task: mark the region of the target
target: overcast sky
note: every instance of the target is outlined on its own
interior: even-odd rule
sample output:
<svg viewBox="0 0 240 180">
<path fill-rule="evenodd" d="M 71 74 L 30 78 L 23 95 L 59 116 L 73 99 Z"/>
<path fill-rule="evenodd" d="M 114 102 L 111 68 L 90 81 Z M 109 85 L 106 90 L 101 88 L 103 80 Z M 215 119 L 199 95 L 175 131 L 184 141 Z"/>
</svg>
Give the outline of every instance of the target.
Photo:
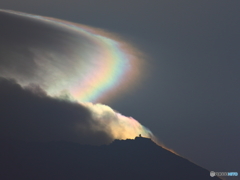
<svg viewBox="0 0 240 180">
<path fill-rule="evenodd" d="M 240 171 L 240 145 L 239 141 L 240 133 L 240 70 L 240 0 L 234 0 L 194 0 L 158 0 L 130 0 L 126 1 L 120 0 L 78 0 L 20 0 L 0 0 L 0 8 L 20 11 L 62 19 L 105 29 L 119 34 L 131 41 L 142 51 L 147 55 L 146 60 L 151 73 L 145 75 L 148 79 L 142 82 L 141 86 L 118 99 L 109 103 L 108 105 L 125 115 L 133 117 L 147 127 L 168 147 L 174 150 L 181 155 L 210 170 L 217 171 Z"/>
</svg>

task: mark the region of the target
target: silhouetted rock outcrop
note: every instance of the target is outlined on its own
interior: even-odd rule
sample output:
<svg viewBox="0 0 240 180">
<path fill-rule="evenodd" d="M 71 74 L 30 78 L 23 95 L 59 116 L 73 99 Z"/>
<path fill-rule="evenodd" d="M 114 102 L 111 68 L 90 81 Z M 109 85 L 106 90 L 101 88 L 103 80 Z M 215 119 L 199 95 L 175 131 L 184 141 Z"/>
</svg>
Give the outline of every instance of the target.
<svg viewBox="0 0 240 180">
<path fill-rule="evenodd" d="M 92 180 L 156 180 L 208 180 L 220 179 L 216 177 L 212 178 L 207 170 L 196 165 L 187 160 L 172 153 L 162 148 L 151 141 L 151 139 L 140 137 L 136 137 L 135 140 L 116 140 L 109 145 L 96 146 L 82 145 L 76 143 L 66 142 L 52 142 L 44 143 L 36 142 L 0 141 L 0 160 L 1 169 L 0 174 L 0 179 L 7 180 Z"/>
</svg>

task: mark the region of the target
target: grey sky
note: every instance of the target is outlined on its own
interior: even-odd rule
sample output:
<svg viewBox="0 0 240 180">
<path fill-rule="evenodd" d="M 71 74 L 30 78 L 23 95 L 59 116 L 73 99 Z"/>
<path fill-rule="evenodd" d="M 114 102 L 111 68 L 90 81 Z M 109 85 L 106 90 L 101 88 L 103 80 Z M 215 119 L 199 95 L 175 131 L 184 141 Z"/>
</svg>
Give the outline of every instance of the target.
<svg viewBox="0 0 240 180">
<path fill-rule="evenodd" d="M 0 9 L 10 9 L 68 20 L 101 28 L 118 33 L 132 41 L 149 56 L 147 60 L 152 68 L 147 81 L 143 82 L 141 87 L 108 105 L 125 115 L 132 116 L 153 131 L 166 146 L 173 149 L 181 155 L 210 170 L 219 171 L 240 171 L 240 147 L 239 143 L 240 131 L 240 93 L 240 70 L 240 10 L 240 0 L 225 1 L 227 0 L 185 0 L 181 1 L 175 0 L 131 0 L 127 1 L 113 0 L 105 0 L 101 1 L 93 0 L 51 0 L 45 1 L 31 0 L 1 0 Z"/>
</svg>

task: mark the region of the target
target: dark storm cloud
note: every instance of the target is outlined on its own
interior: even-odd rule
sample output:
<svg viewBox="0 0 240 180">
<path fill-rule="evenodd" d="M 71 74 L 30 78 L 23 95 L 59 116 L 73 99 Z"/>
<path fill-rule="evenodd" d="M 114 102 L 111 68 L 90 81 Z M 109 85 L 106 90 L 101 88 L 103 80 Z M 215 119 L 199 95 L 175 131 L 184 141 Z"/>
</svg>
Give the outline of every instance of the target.
<svg viewBox="0 0 240 180">
<path fill-rule="evenodd" d="M 92 121 L 90 112 L 87 108 L 76 103 L 54 99 L 46 95 L 46 93 L 39 87 L 35 85 L 24 89 L 13 80 L 2 78 L 0 78 L 0 134 L 1 138 L 5 138 L 18 139 L 28 141 L 58 141 L 60 140 L 76 142 L 84 144 L 102 144 L 112 142 L 111 134 L 104 131 L 104 127 L 96 121 Z M 98 125 L 98 129 L 94 128 Z"/>
</svg>

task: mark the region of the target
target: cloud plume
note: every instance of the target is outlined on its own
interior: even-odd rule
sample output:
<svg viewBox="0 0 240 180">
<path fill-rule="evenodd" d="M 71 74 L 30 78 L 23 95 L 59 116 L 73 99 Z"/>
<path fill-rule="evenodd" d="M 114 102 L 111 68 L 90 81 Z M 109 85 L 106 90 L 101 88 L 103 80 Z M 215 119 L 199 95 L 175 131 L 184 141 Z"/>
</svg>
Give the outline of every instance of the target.
<svg viewBox="0 0 240 180">
<path fill-rule="evenodd" d="M 137 52 L 133 47 L 119 39 L 118 37 L 98 29 L 72 23 L 56 19 L 11 11 L 0 10 L 0 20 L 3 28 L 0 29 L 0 35 L 2 38 L 0 44 L 0 115 L 0 133 L 1 137 L 6 138 L 21 139 L 27 141 L 56 141 L 60 140 L 78 142 L 84 144 L 104 144 L 109 143 L 115 139 L 121 139 L 134 138 L 140 134 L 147 137 L 155 138 L 151 132 L 137 121 L 131 117 L 126 117 L 117 112 L 106 105 L 99 104 L 114 97 L 125 89 L 127 89 L 137 81 L 141 64 Z"/>
</svg>

